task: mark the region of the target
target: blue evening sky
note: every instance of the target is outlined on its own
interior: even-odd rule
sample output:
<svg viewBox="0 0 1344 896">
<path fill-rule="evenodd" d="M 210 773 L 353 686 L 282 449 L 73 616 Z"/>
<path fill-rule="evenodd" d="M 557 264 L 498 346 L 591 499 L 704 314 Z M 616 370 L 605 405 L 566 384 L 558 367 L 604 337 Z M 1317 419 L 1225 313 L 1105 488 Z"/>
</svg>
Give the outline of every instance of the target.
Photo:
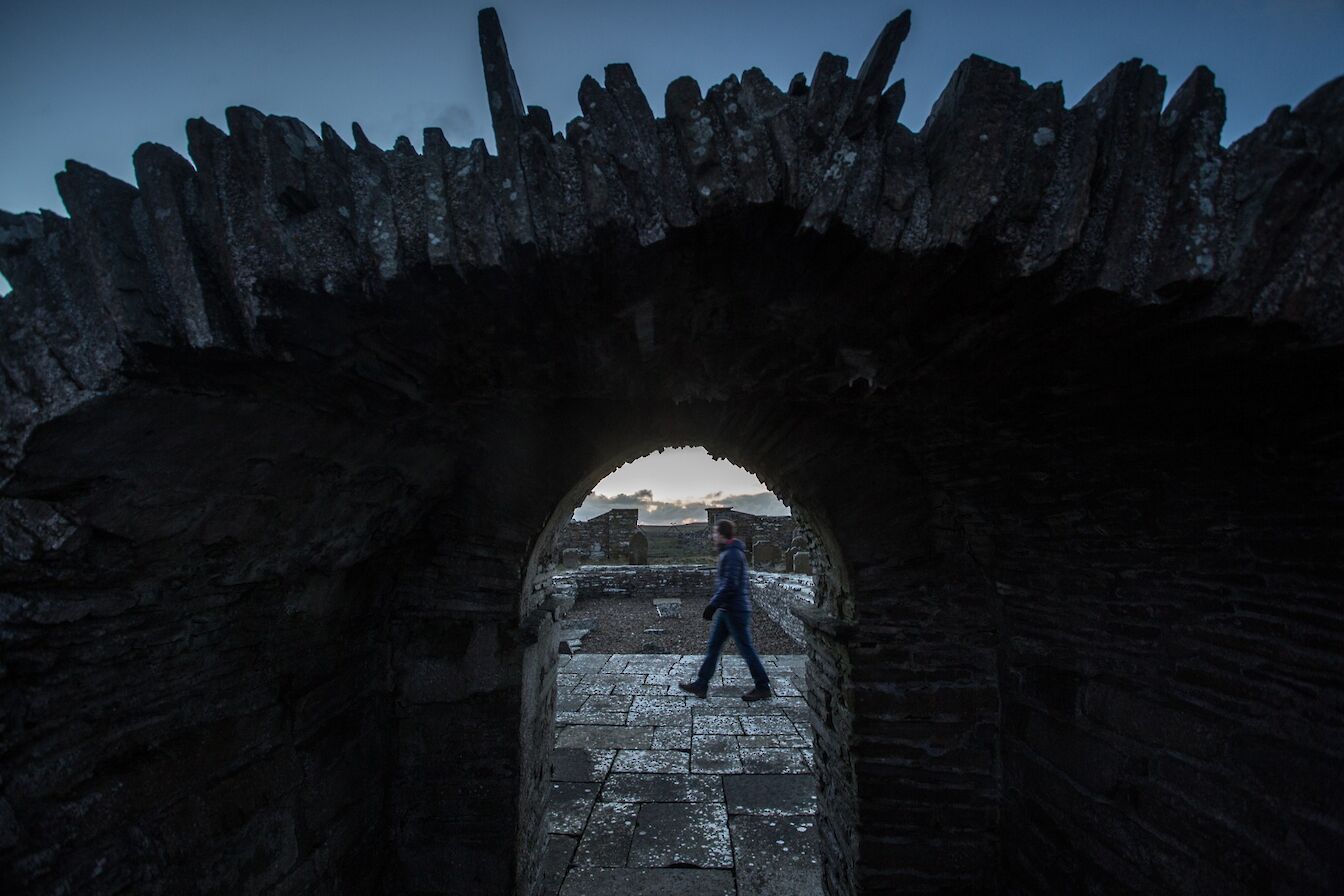
<svg viewBox="0 0 1344 896">
<path fill-rule="evenodd" d="M 381 146 L 404 132 L 419 146 L 422 127 L 440 125 L 455 144 L 490 135 L 476 33 L 477 2 L 411 2 L 159 0 L 0 2 L 0 209 L 63 208 L 51 178 L 71 157 L 131 180 L 131 153 L 141 141 L 163 142 L 185 153 L 184 120 L 199 115 L 223 126 L 225 106 L 246 103 L 268 113 L 296 115 L 314 127 L 327 120 L 345 134 L 356 119 Z M 854 73 L 883 23 L 909 4 L 914 22 L 893 76 L 907 79 L 906 124 L 917 130 L 960 59 L 975 52 L 1019 67 L 1028 82 L 1062 80 L 1068 102 L 1075 102 L 1116 63 L 1138 55 L 1160 68 L 1172 91 L 1197 63 L 1212 67 L 1229 100 L 1225 143 L 1257 125 L 1275 105 L 1296 103 L 1325 81 L 1344 73 L 1344 0 L 1113 0 L 1106 2 L 947 0 L 940 2 L 775 2 L 683 0 L 678 3 L 506 0 L 497 4 L 525 102 L 547 106 L 558 129 L 578 112 L 576 90 L 584 73 L 599 77 L 606 62 L 630 62 L 658 114 L 667 82 L 689 73 L 704 87 L 755 64 L 782 87 L 795 72 L 811 73 L 823 49 L 848 56 Z"/>
</svg>

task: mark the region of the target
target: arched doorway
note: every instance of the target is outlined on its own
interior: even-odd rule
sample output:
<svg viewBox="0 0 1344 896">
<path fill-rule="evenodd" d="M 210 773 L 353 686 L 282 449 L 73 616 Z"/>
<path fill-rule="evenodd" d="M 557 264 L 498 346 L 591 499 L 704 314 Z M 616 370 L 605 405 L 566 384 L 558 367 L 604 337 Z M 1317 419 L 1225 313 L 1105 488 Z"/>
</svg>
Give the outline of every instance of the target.
<svg viewBox="0 0 1344 896">
<path fill-rule="evenodd" d="M 520 636 L 507 635 L 504 619 L 456 637 L 497 659 L 498 673 L 469 711 L 401 700 L 403 730 L 437 732 L 438 750 L 406 753 L 395 778 L 408 784 L 397 795 L 409 818 L 422 814 L 431 833 L 453 823 L 443 815 L 444 794 L 421 786 L 426 779 L 441 779 L 460 806 L 477 792 L 515 845 L 509 877 L 531 886 L 541 865 L 554 691 L 553 613 L 538 582 L 552 558 L 543 555 L 571 510 L 603 475 L 623 463 L 664 445 L 702 444 L 751 468 L 795 508 L 834 563 L 820 578 L 819 611 L 808 622 L 815 674 L 809 681 L 809 708 L 821 737 L 816 743 L 824 882 L 829 893 L 848 893 L 879 884 L 882 874 L 924 874 L 919 864 L 938 862 L 938 849 L 965 853 L 970 842 L 984 861 L 943 864 L 962 878 L 990 876 L 996 848 L 994 764 L 996 713 L 991 616 L 977 582 L 968 582 L 932 494 L 890 435 L 898 420 L 856 415 L 842 401 L 816 405 L 732 402 L 611 404 L 570 402 L 561 409 L 529 405 L 493 419 L 482 434 L 514 476 L 472 482 L 454 513 L 473 516 L 481 533 L 495 534 L 479 543 L 444 545 L 431 566 L 460 570 L 485 563 L 498 571 L 500 589 L 512 574 Z M 469 600 L 418 588 L 399 609 L 419 631 Z M 510 717 L 517 719 L 511 748 L 495 739 L 483 744 L 470 730 Z M 467 756 L 469 783 L 441 768 L 437 755 Z M 422 662 L 417 646 L 394 661 L 410 673 Z M 405 862 L 426 854 L 414 841 L 402 841 Z M 498 818 L 504 792 L 516 808 L 511 817 Z M 899 854 L 885 845 L 896 836 L 911 846 Z M 899 765 L 890 761 L 889 750 L 903 744 Z M 483 873 L 479 858 L 463 872 Z M 451 674 L 466 675 L 469 666 L 458 663 Z M 953 808 L 930 813 L 930 801 Z"/>
<path fill-rule="evenodd" d="M 707 698 L 691 698 L 677 684 L 695 678 L 702 664 L 708 626 L 699 612 L 716 584 L 709 528 L 720 519 L 733 519 L 744 545 L 774 530 L 805 532 L 787 512 L 784 517 L 759 516 L 699 502 L 654 503 L 649 498 L 640 506 L 609 511 L 588 522 L 568 521 L 550 546 L 529 591 L 555 592 L 562 624 L 596 628 L 577 652 L 563 643 L 556 676 L 556 733 L 541 893 L 583 893 L 630 886 L 748 894 L 821 891 L 813 741 L 833 742 L 836 733 L 824 727 L 816 733 L 807 702 L 807 649 L 830 649 L 789 612 L 794 606 L 816 612 L 811 574 L 803 582 L 748 562 L 753 609 L 750 630 L 773 696 L 749 705 L 739 697 L 754 684 L 750 671 L 730 641 L 707 680 Z M 590 564 L 572 569 L 576 548 L 595 538 L 624 541 L 635 516 L 651 508 L 682 515 L 683 525 L 668 532 L 652 529 L 663 548 L 654 565 L 632 564 L 624 555 L 594 554 Z M 832 564 L 816 538 L 808 538 L 825 599 L 835 600 Z M 852 768 L 827 768 L 822 775 L 852 777 Z M 838 667 L 843 658 L 829 655 L 826 667 Z"/>
</svg>

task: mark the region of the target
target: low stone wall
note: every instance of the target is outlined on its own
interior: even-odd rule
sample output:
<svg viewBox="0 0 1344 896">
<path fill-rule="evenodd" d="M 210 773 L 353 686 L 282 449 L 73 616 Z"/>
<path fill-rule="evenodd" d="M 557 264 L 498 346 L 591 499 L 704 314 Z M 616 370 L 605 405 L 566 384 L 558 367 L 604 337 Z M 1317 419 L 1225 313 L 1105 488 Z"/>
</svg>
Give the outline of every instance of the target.
<svg viewBox="0 0 1344 896">
<path fill-rule="evenodd" d="M 687 600 L 698 597 L 705 603 L 711 597 L 715 583 L 715 568 L 707 565 L 670 565 L 666 566 L 588 566 L 578 570 L 557 572 L 552 579 L 558 597 L 567 601 L 580 599 L 618 596 L 649 600 L 666 597 L 675 597 Z"/>
<path fill-rule="evenodd" d="M 714 591 L 715 571 L 713 566 L 690 565 L 643 567 L 617 566 L 590 566 L 577 570 L 556 572 L 552 579 L 556 600 L 568 609 L 576 599 L 620 596 L 646 600 L 667 597 L 707 601 Z M 813 579 L 809 576 L 751 571 L 750 575 L 753 609 L 766 615 L 783 629 L 799 647 L 806 646 L 802 622 L 789 611 L 797 603 L 814 604 Z"/>
<path fill-rule="evenodd" d="M 813 580 L 811 576 L 782 573 L 751 571 L 750 576 L 753 609 L 766 615 L 783 629 L 790 638 L 801 647 L 806 647 L 806 637 L 802 621 L 790 611 L 791 607 L 800 603 L 811 605 L 815 603 Z"/>
</svg>

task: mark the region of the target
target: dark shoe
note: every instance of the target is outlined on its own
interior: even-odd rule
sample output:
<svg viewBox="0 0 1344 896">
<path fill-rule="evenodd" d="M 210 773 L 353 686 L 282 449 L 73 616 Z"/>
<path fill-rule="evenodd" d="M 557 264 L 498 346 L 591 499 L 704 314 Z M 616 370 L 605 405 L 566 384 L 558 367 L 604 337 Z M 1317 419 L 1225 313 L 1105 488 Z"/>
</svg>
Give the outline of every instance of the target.
<svg viewBox="0 0 1344 896">
<path fill-rule="evenodd" d="M 701 699 L 707 698 L 707 686 L 701 686 L 694 682 L 681 682 L 677 684 L 681 690 L 691 694 Z"/>
<path fill-rule="evenodd" d="M 763 687 L 757 686 L 742 695 L 743 701 L 752 702 L 772 698 L 773 694 L 768 686 Z"/>
</svg>

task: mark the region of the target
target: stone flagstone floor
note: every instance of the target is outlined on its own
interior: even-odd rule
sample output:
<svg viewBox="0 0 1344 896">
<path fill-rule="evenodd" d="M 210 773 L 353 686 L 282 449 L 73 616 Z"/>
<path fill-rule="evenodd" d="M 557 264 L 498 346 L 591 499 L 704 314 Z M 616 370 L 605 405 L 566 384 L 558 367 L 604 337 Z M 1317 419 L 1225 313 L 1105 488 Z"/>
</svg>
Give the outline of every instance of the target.
<svg viewBox="0 0 1344 896">
<path fill-rule="evenodd" d="M 544 891 L 549 896 L 654 896 L 694 893 L 698 896 L 798 896 L 820 892 L 811 737 L 807 709 L 801 691 L 805 675 L 805 656 L 763 656 L 776 697 L 749 704 L 739 696 L 753 685 L 741 657 L 724 657 L 704 701 L 678 690 L 677 682 L 694 678 L 701 655 L 580 655 L 560 657 L 555 744 Z"/>
</svg>

